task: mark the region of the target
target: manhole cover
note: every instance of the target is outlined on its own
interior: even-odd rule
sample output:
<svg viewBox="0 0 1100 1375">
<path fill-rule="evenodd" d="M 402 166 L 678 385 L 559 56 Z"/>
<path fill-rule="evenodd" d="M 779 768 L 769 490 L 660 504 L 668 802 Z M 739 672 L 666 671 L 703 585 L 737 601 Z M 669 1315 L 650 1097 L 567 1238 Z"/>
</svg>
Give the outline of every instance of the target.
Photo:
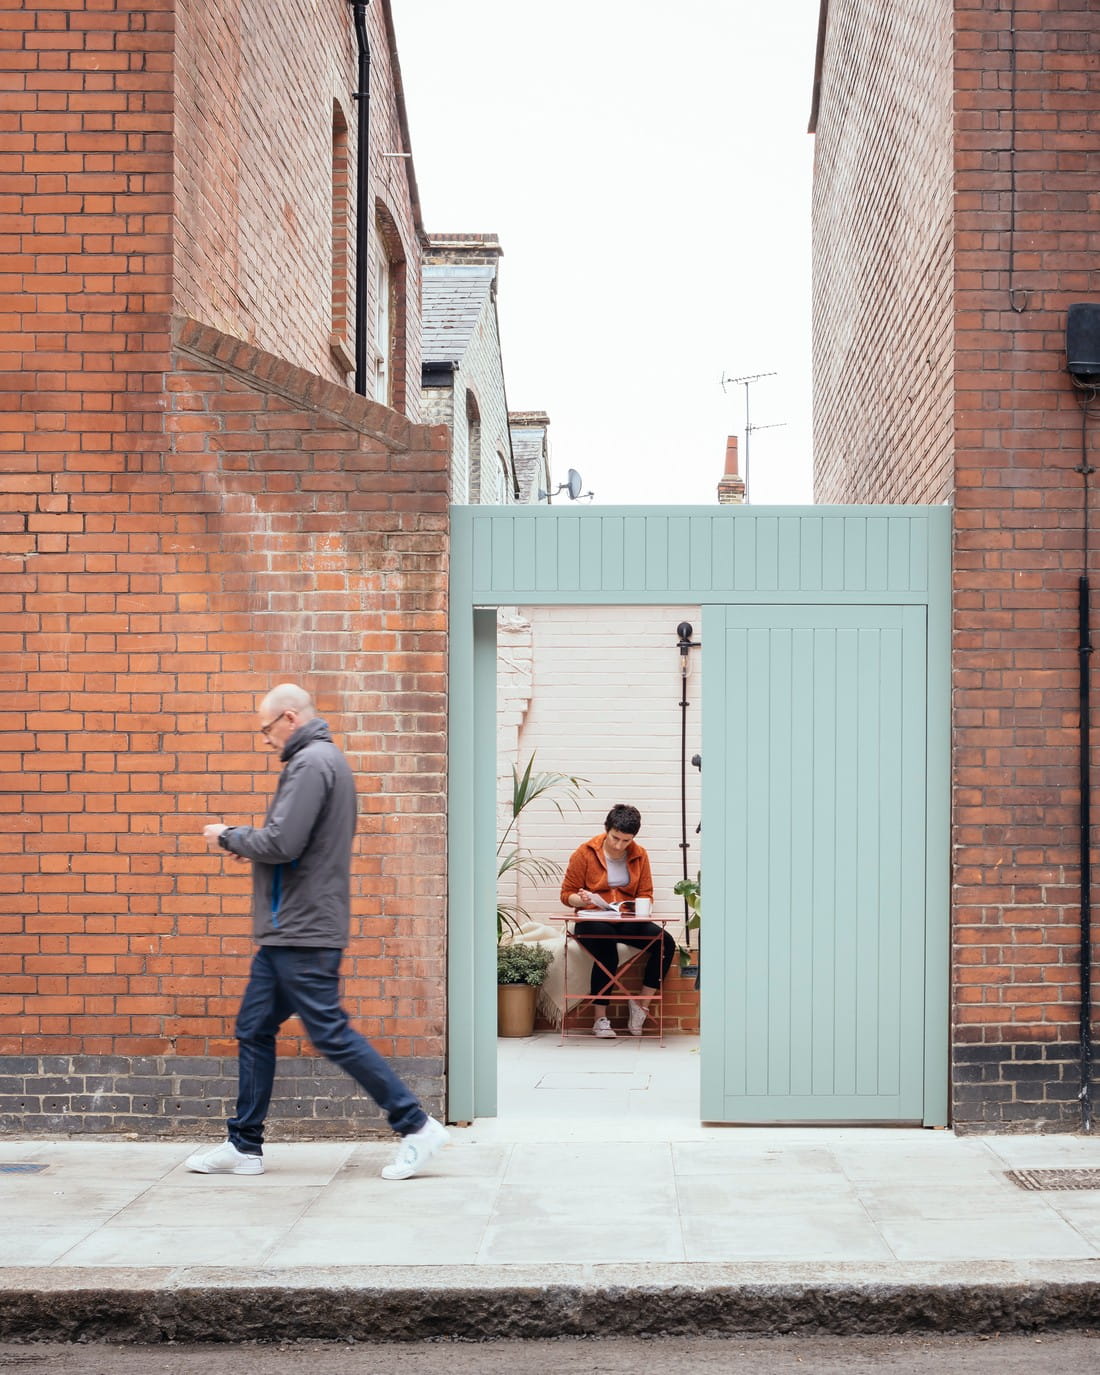
<svg viewBox="0 0 1100 1375">
<path fill-rule="evenodd" d="M 43 1172 L 48 1169 L 48 1165 L 40 1163 L 26 1163 L 15 1162 L 11 1163 L 0 1163 L 0 1173 L 11 1174 L 35 1174 Z"/>
<path fill-rule="evenodd" d="M 1075 1190 L 1100 1189 L 1100 1168 L 1058 1168 L 1050 1169 L 1015 1170 L 1006 1172 L 1006 1177 L 1019 1187 L 1030 1190 Z"/>
</svg>

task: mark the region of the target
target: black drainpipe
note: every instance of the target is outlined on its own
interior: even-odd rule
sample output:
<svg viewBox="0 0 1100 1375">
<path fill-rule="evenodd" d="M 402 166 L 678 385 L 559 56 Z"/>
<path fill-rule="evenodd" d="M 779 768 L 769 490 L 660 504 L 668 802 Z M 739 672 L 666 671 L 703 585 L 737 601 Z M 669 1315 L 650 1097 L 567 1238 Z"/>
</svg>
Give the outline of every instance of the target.
<svg viewBox="0 0 1100 1375">
<path fill-rule="evenodd" d="M 693 626 L 685 621 L 678 624 L 676 631 L 681 662 L 681 699 L 679 704 L 681 712 L 681 842 L 683 879 L 688 879 L 688 854 L 686 780 L 687 708 L 689 704 L 687 697 L 687 684 L 689 667 L 688 656 L 691 648 L 699 646 L 692 640 Z M 686 897 L 683 902 L 685 923 L 690 915 Z M 690 932 L 685 931 L 685 942 L 690 947 Z"/>
<path fill-rule="evenodd" d="M 367 396 L 367 273 L 370 224 L 368 186 L 370 113 L 369 108 L 370 76 L 370 55 L 366 24 L 366 11 L 370 0 L 351 0 L 358 51 L 358 89 L 352 94 L 357 103 L 356 234 L 354 354 L 355 362 L 354 391 L 361 396 Z"/>
<path fill-rule="evenodd" d="M 1081 463 L 1077 469 L 1083 480 L 1083 530 L 1082 573 L 1078 581 L 1079 639 L 1079 689 L 1080 821 L 1079 842 L 1080 864 L 1080 947 L 1079 960 L 1080 1006 L 1079 1037 L 1081 1127 L 1087 1134 L 1092 1128 L 1091 1080 L 1092 1076 L 1091 995 L 1091 902 L 1092 874 L 1091 857 L 1090 658 L 1092 651 L 1090 631 L 1090 581 L 1088 573 L 1089 534 L 1089 477 L 1095 470 L 1088 462 L 1088 422 L 1091 404 L 1097 397 L 1093 387 L 1091 395 L 1082 400 Z"/>
</svg>

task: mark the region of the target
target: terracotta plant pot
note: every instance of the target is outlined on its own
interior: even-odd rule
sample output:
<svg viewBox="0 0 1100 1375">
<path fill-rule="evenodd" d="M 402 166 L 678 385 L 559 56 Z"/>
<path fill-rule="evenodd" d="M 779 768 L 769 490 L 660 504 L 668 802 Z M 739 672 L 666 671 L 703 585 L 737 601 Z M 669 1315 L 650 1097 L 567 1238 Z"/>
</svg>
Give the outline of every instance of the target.
<svg viewBox="0 0 1100 1375">
<path fill-rule="evenodd" d="M 498 984 L 498 1034 L 502 1037 L 530 1037 L 534 1031 L 538 987 L 520 982 L 519 984 Z"/>
</svg>

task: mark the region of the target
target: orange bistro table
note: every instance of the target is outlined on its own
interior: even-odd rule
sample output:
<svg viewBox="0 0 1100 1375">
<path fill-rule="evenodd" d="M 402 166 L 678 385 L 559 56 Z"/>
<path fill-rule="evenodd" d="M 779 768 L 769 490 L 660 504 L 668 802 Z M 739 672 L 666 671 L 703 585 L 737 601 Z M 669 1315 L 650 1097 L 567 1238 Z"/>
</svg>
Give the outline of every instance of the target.
<svg viewBox="0 0 1100 1375">
<path fill-rule="evenodd" d="M 567 1022 L 569 1012 L 593 1003 L 622 1003 L 637 999 L 637 993 L 626 988 L 622 981 L 623 976 L 639 962 L 644 962 L 654 946 L 661 943 L 664 932 L 677 918 L 652 915 L 640 918 L 633 915 L 619 917 L 600 909 L 573 910 L 567 915 L 553 915 L 550 920 L 563 924 L 565 935 L 563 958 L 563 980 L 564 984 L 561 1037 L 563 1043 L 568 1035 Z M 607 976 L 609 982 L 605 991 L 598 994 L 570 990 L 569 975 L 569 951 L 576 941 L 578 929 L 595 922 L 615 922 L 628 923 L 647 921 L 659 929 L 652 935 L 631 938 L 644 940 L 645 944 L 638 948 L 630 947 L 631 953 L 614 975 L 598 957 L 592 957 L 594 965 Z M 665 978 L 648 1004 L 650 1014 L 656 1013 L 658 1043 L 663 1047 L 663 1004 Z M 614 933 L 601 933 L 584 937 L 596 941 L 617 941 Z M 589 1033 L 572 1032 L 576 1035 Z"/>
</svg>

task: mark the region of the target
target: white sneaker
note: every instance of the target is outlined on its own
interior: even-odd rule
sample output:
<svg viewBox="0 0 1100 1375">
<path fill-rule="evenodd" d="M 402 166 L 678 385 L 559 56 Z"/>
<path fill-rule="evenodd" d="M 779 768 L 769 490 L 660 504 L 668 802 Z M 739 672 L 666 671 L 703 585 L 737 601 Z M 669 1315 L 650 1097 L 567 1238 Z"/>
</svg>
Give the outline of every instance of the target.
<svg viewBox="0 0 1100 1375">
<path fill-rule="evenodd" d="M 420 1129 L 401 1138 L 392 1163 L 382 1169 L 381 1176 L 386 1179 L 397 1180 L 409 1178 L 419 1172 L 435 1153 L 450 1142 L 449 1134 L 439 1122 L 430 1117 Z"/>
<path fill-rule="evenodd" d="M 603 1038 L 615 1038 L 617 1035 L 616 1031 L 612 1028 L 608 1017 L 597 1017 L 594 1023 L 593 1030 L 594 1037 Z"/>
<path fill-rule="evenodd" d="M 641 1037 L 648 1014 L 646 1007 L 635 1001 L 630 1001 L 629 1006 L 629 1031 L 632 1036 Z"/>
<path fill-rule="evenodd" d="M 189 1171 L 207 1174 L 259 1175 L 264 1173 L 264 1163 L 261 1155 L 242 1152 L 232 1142 L 227 1140 L 216 1147 L 196 1153 L 186 1160 L 185 1165 Z"/>
</svg>

